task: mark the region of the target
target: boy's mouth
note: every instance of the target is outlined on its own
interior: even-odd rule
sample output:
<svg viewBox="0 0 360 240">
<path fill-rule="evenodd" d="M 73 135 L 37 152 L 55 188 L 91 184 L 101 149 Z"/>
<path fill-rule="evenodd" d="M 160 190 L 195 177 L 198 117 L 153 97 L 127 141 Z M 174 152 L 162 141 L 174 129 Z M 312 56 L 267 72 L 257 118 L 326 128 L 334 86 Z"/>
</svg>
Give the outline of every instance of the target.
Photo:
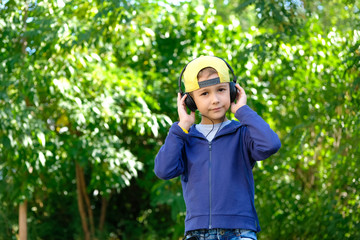
<svg viewBox="0 0 360 240">
<path fill-rule="evenodd" d="M 220 111 L 221 109 L 221 107 L 217 107 L 219 108 L 214 108 L 210 110 L 212 111 Z"/>
</svg>

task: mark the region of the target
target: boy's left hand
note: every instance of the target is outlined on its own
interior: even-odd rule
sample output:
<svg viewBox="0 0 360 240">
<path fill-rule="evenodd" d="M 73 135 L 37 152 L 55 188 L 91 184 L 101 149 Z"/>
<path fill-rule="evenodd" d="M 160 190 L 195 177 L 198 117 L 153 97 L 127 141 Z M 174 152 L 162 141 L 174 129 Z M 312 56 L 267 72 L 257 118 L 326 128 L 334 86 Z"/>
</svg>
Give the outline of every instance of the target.
<svg viewBox="0 0 360 240">
<path fill-rule="evenodd" d="M 236 102 L 231 103 L 231 112 L 235 114 L 238 109 L 243 106 L 246 105 L 247 101 L 247 97 L 245 92 L 243 88 L 238 84 L 236 84 L 237 91 L 237 95 L 235 101 Z"/>
</svg>

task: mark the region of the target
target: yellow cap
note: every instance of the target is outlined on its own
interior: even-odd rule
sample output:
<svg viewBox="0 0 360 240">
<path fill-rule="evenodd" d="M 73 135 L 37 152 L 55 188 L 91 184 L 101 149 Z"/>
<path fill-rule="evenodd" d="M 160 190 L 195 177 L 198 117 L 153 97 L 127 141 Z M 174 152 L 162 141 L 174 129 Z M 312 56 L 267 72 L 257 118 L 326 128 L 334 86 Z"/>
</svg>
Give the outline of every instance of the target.
<svg viewBox="0 0 360 240">
<path fill-rule="evenodd" d="M 225 61 L 220 58 L 212 56 L 202 56 L 200 57 L 195 59 L 188 64 L 183 74 L 184 83 L 185 87 L 185 92 L 191 92 L 200 88 L 197 77 L 198 73 L 203 69 L 207 67 L 211 67 L 215 69 L 218 73 L 220 79 L 220 83 L 229 82 L 230 82 L 229 69 L 226 64 Z"/>
</svg>

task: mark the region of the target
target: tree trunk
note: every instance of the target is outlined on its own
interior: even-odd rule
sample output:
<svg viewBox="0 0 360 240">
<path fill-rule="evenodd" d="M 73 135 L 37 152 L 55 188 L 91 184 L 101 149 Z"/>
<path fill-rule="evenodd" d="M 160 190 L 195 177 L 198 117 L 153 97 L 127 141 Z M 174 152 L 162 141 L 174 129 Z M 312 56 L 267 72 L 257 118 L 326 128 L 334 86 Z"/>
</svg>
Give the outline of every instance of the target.
<svg viewBox="0 0 360 240">
<path fill-rule="evenodd" d="M 89 197 L 86 191 L 86 186 L 84 173 L 82 168 L 78 165 L 79 173 L 79 177 L 81 189 L 82 197 L 84 200 L 86 204 L 88 215 L 90 228 L 91 236 L 94 237 L 95 233 L 94 225 L 93 214 Z"/>
<path fill-rule="evenodd" d="M 81 179 L 80 175 L 81 175 L 80 171 L 80 167 L 76 162 L 76 173 L 77 191 L 78 207 L 80 216 L 81 218 L 82 226 L 85 238 L 85 240 L 89 240 L 91 239 L 90 234 L 88 227 L 87 218 L 86 213 L 84 207 L 82 192 L 83 192 L 81 188 L 82 188 Z"/>
<path fill-rule="evenodd" d="M 19 208 L 19 240 L 27 240 L 27 200 L 26 200 L 22 203 L 20 203 Z M 28 3 L 26 3 L 25 6 L 24 10 L 23 23 L 23 33 L 25 33 L 27 26 L 26 19 L 27 21 L 28 15 Z M 23 36 L 21 39 L 21 46 L 23 57 L 25 57 L 26 53 L 27 39 Z"/>
<path fill-rule="evenodd" d="M 103 230 L 104 225 L 106 216 L 106 211 L 108 203 L 108 199 L 106 197 L 102 196 L 102 200 L 101 211 L 99 223 L 99 231 L 102 232 Z M 110 194 L 109 198 L 109 200 L 111 196 Z"/>
<path fill-rule="evenodd" d="M 19 240 L 27 240 L 27 200 L 26 200 L 22 203 L 20 203 L 19 208 Z"/>
</svg>

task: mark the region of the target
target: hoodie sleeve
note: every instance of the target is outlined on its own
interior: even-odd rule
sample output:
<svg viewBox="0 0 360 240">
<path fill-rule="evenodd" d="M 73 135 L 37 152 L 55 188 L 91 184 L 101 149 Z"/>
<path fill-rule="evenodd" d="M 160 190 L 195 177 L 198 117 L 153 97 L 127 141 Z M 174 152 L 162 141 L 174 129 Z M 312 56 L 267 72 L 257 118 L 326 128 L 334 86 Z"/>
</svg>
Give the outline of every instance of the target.
<svg viewBox="0 0 360 240">
<path fill-rule="evenodd" d="M 170 128 L 168 135 L 165 140 L 164 145 L 160 149 L 155 159 L 155 163 L 154 170 L 155 174 L 160 178 L 166 180 L 171 179 L 183 174 L 184 170 L 184 163 L 183 150 L 187 136 L 187 135 L 180 127 L 176 121 Z"/>
<path fill-rule="evenodd" d="M 239 120 L 241 124 L 246 126 L 245 136 L 244 137 L 248 151 L 250 152 L 252 158 L 257 161 L 266 159 L 279 150 L 281 146 L 280 140 L 277 134 L 270 128 L 269 124 L 264 121 L 259 115 L 248 106 L 244 105 L 243 107 L 239 108 L 235 114 L 235 117 Z"/>
</svg>

